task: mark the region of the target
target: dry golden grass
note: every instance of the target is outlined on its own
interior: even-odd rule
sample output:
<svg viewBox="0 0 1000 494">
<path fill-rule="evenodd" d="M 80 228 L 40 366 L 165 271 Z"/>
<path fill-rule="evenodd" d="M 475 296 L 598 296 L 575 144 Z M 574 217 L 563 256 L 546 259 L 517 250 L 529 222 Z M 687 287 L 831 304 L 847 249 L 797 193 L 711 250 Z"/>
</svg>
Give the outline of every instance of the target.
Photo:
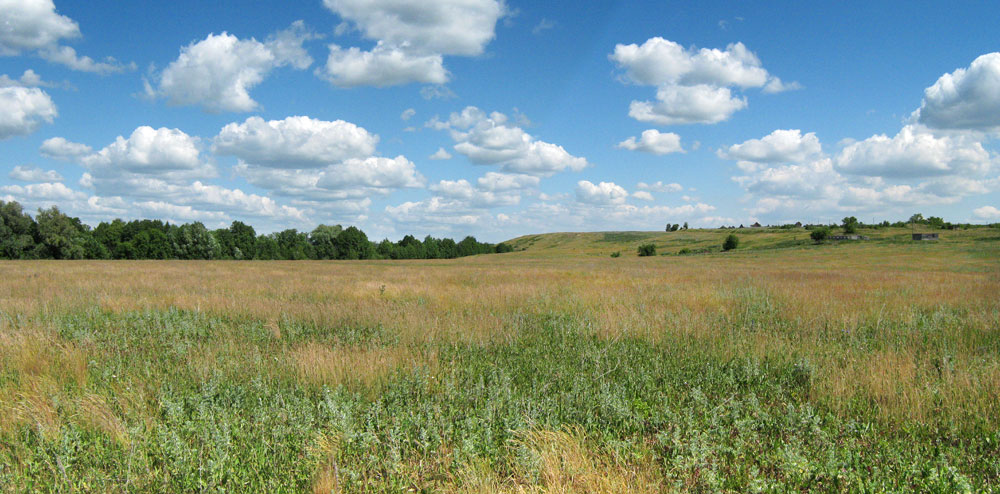
<svg viewBox="0 0 1000 494">
<path fill-rule="evenodd" d="M 304 381 L 319 385 L 326 385 L 333 388 L 344 384 L 353 389 L 369 389 L 401 367 L 433 366 L 433 356 L 425 357 L 412 353 L 409 349 L 400 347 L 378 348 L 347 347 L 335 348 L 311 341 L 292 350 L 291 357 L 299 374 Z"/>
<path fill-rule="evenodd" d="M 97 307 L 114 312 L 175 308 L 223 316 L 257 319 L 273 337 L 281 359 L 290 363 L 307 383 L 335 385 L 352 381 L 367 387 L 402 366 L 434 364 L 420 349 L 427 343 L 454 341 L 488 344 L 517 336 L 527 315 L 569 313 L 606 338 L 634 337 L 696 346 L 724 357 L 794 357 L 810 363 L 813 399 L 835 406 L 855 396 L 871 400 L 887 417 L 919 417 L 942 406 L 962 409 L 965 414 L 997 414 L 999 401 L 997 359 L 984 352 L 985 343 L 1000 336 L 1000 268 L 995 249 L 979 251 L 943 242 L 934 245 L 878 244 L 651 258 L 575 256 L 555 257 L 528 252 L 452 260 L 349 262 L 226 262 L 162 261 L 1 262 L 0 301 L 5 318 L 0 327 L 0 359 L 29 379 L 67 381 L 86 387 L 86 352 L 53 334 L 47 321 L 61 314 Z M 383 327 L 400 338 L 394 347 L 364 349 L 307 342 L 284 346 L 281 321 L 294 321 L 319 327 Z M 241 351 L 239 335 L 231 335 L 222 346 L 198 349 L 191 358 L 191 369 L 210 375 L 220 354 L 236 355 Z M 941 395 L 964 396 L 957 404 L 939 404 Z M 948 361 L 943 371 L 935 370 L 933 361 Z"/>
<path fill-rule="evenodd" d="M 94 394 L 88 394 L 79 399 L 77 419 L 85 426 L 100 432 L 104 434 L 124 448 L 128 448 L 130 441 L 129 435 L 124 423 L 115 413 L 101 396 Z"/>
<path fill-rule="evenodd" d="M 533 493 L 572 494 L 623 494 L 662 492 L 664 488 L 663 480 L 659 478 L 655 464 L 627 465 L 611 455 L 598 453 L 587 446 L 584 432 L 579 427 L 563 431 L 540 430 L 520 431 L 517 446 L 530 458 L 533 465 L 521 469 L 514 478 L 499 478 L 486 464 L 471 465 L 459 479 L 460 486 L 447 486 L 444 490 L 449 492 L 526 494 Z"/>
</svg>

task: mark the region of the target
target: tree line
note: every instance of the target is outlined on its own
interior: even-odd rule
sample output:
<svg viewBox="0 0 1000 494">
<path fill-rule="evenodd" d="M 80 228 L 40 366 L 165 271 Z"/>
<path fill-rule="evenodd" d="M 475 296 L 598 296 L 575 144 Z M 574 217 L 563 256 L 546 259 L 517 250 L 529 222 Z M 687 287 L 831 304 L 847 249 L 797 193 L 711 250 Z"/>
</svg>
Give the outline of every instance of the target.
<svg viewBox="0 0 1000 494">
<path fill-rule="evenodd" d="M 66 215 L 55 206 L 39 210 L 33 219 L 18 202 L 0 202 L 0 259 L 189 259 L 276 260 L 445 259 L 481 254 L 509 252 L 513 250 L 509 245 L 480 242 L 470 235 L 457 242 L 452 239 L 427 236 L 422 241 L 409 234 L 396 243 L 387 239 L 377 243 L 370 241 L 363 231 L 353 225 L 343 229 L 340 225 L 319 225 L 310 232 L 288 229 L 275 233 L 258 235 L 253 227 L 237 220 L 227 228 L 211 230 L 200 222 L 177 225 L 157 220 L 105 221 L 92 228 L 77 218 Z"/>
</svg>

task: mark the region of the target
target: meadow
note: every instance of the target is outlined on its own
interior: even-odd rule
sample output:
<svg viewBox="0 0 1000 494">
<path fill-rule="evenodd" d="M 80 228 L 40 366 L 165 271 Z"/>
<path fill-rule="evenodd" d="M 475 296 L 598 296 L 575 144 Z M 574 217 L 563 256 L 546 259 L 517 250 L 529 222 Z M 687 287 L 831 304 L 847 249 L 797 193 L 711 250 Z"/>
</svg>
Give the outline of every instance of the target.
<svg viewBox="0 0 1000 494">
<path fill-rule="evenodd" d="M 490 492 L 533 493 L 868 491 L 988 492 L 1000 489 L 1000 229 L 945 231 L 938 242 L 911 242 L 908 229 L 861 230 L 871 241 L 813 244 L 802 230 L 741 230 L 738 250 L 717 252 L 729 230 L 561 234 L 521 237 L 510 242 L 518 252 L 444 260 L 376 261 L 0 261 L 0 492 Z M 636 257 L 636 245 L 654 242 L 661 256 Z"/>
</svg>

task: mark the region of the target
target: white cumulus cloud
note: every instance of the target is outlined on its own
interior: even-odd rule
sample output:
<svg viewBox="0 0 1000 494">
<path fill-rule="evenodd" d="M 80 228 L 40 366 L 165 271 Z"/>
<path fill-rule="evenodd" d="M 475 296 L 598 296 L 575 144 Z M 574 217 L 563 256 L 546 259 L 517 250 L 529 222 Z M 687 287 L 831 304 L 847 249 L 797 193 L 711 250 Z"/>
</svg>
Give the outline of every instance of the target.
<svg viewBox="0 0 1000 494">
<path fill-rule="evenodd" d="M 663 85 L 657 91 L 657 98 L 656 102 L 635 100 L 631 102 L 628 115 L 639 121 L 663 125 L 691 124 L 695 123 L 708 124 L 716 123 L 729 119 L 731 115 L 747 106 L 746 98 L 734 96 L 729 88 L 701 84 L 692 86 Z"/>
<path fill-rule="evenodd" d="M 40 153 L 46 157 L 59 160 L 73 161 L 83 157 L 92 153 L 92 148 L 84 144 L 72 142 L 62 137 L 53 137 L 44 141 L 40 147 Z"/>
<path fill-rule="evenodd" d="M 434 160 L 448 160 L 452 158 L 452 155 L 446 150 L 442 147 L 439 147 L 439 149 L 429 156 L 429 159 Z"/>
<path fill-rule="evenodd" d="M 164 97 L 172 105 L 199 105 L 205 110 L 211 112 L 244 112 L 257 109 L 259 105 L 249 94 L 250 89 L 260 84 L 273 69 L 284 66 L 291 66 L 300 70 L 308 68 L 313 61 L 301 44 L 315 36 L 304 27 L 303 21 L 296 21 L 287 29 L 271 36 L 263 43 L 254 39 L 242 40 L 225 32 L 218 34 L 210 34 L 203 40 L 192 43 L 182 48 L 178 59 L 170 63 L 156 78 L 157 88 L 147 83 L 146 92 L 150 97 Z"/>
<path fill-rule="evenodd" d="M 1000 219 L 1000 209 L 993 206 L 984 206 L 974 210 L 973 213 L 976 217 L 983 219 L 989 220 L 993 220 Z"/>
<path fill-rule="evenodd" d="M 316 73 L 339 87 L 369 86 L 382 87 L 406 84 L 415 82 L 439 85 L 448 82 L 449 74 L 443 63 L 444 55 L 473 56 L 482 54 L 486 46 L 495 36 L 495 27 L 498 20 L 506 14 L 504 2 L 496 0 L 440 0 L 433 2 L 414 0 L 324 0 L 324 5 L 362 33 L 365 38 L 376 42 L 376 46 L 369 51 L 354 47 L 344 48 L 336 44 L 329 45 L 330 53 L 325 67 Z"/>
<path fill-rule="evenodd" d="M 46 171 L 40 168 L 36 167 L 15 166 L 8 175 L 9 178 L 16 180 L 27 182 L 62 182 L 63 178 L 57 171 L 53 170 Z"/>
<path fill-rule="evenodd" d="M 656 182 L 651 184 L 643 182 L 640 182 L 636 185 L 638 190 L 662 193 L 675 193 L 683 190 L 683 186 L 677 183 L 665 183 L 661 181 Z"/>
<path fill-rule="evenodd" d="M 800 129 L 791 129 L 785 130 L 779 129 L 760 139 L 751 139 L 739 144 L 735 144 L 724 150 L 720 149 L 717 155 L 726 159 L 755 162 L 760 163 L 803 162 L 818 156 L 822 153 L 822 146 L 815 133 L 810 132 L 803 135 Z"/>
<path fill-rule="evenodd" d="M 888 177 L 925 177 L 960 174 L 969 175 L 983 175 L 992 168 L 993 160 L 988 151 L 984 149 L 981 143 L 965 135 L 937 136 L 917 126 L 907 125 L 896 136 L 876 135 L 864 140 L 846 146 L 837 157 L 836 164 L 838 170 L 846 174 Z"/>
<path fill-rule="evenodd" d="M 608 58 L 624 71 L 624 78 L 634 83 L 658 87 L 656 101 L 631 101 L 629 115 L 636 120 L 663 125 L 694 124 L 712 124 L 727 120 L 731 115 L 747 106 L 746 98 L 734 95 L 731 89 L 762 88 L 766 94 L 801 88 L 797 82 L 785 83 L 764 69 L 759 58 L 742 43 L 732 43 L 724 49 L 686 48 L 675 42 L 659 37 L 652 37 L 642 44 L 618 44 Z"/>
<path fill-rule="evenodd" d="M 576 192 L 577 201 L 583 203 L 597 205 L 623 204 L 629 195 L 627 191 L 622 187 L 612 182 L 602 182 L 595 184 L 586 180 L 582 180 L 577 183 Z"/>
<path fill-rule="evenodd" d="M 674 133 L 662 133 L 654 129 L 650 129 L 642 132 L 640 138 L 631 137 L 619 143 L 616 147 L 636 151 L 640 151 L 658 155 L 664 155 L 672 153 L 683 153 L 680 136 Z"/>
<path fill-rule="evenodd" d="M 329 44 L 330 53 L 325 67 L 317 70 L 317 74 L 326 79 L 335 86 L 347 88 L 361 86 L 388 87 L 416 82 L 430 84 L 443 84 L 449 82 L 449 74 L 443 65 L 443 58 L 440 54 L 415 55 L 401 49 L 380 44 L 371 51 L 363 51 L 356 47 L 343 48 L 335 44 Z"/>
<path fill-rule="evenodd" d="M 759 87 L 764 86 L 768 81 L 768 72 L 762 67 L 759 58 L 741 43 L 729 44 L 725 50 L 703 48 L 699 49 L 692 48 L 687 49 L 672 41 L 659 37 L 652 37 L 641 45 L 631 44 L 618 44 L 609 58 L 625 70 L 627 77 L 637 83 L 647 85 L 679 84 L 684 85 L 706 84 L 720 86 Z"/>
<path fill-rule="evenodd" d="M 935 84 L 925 89 L 923 103 L 918 112 L 919 122 L 933 128 L 947 129 L 1000 130 L 1000 52 L 994 52 L 977 57 L 968 68 L 961 68 L 940 77 Z"/>
<path fill-rule="evenodd" d="M 585 158 L 573 156 L 561 146 L 536 139 L 519 127 L 510 123 L 507 116 L 496 111 L 488 115 L 480 109 L 469 106 L 459 113 L 452 113 L 447 122 L 433 120 L 427 125 L 439 129 L 448 129 L 455 143 L 454 150 L 467 157 L 474 163 L 479 164 L 500 166 L 502 170 L 509 172 L 546 176 L 565 170 L 579 171 L 587 167 L 588 163 Z"/>
<path fill-rule="evenodd" d="M 37 88 L 13 87 L 2 87 L 0 91 L 0 141 L 11 137 L 30 134 L 34 132 L 44 123 L 52 123 L 58 114 L 56 106 L 46 92 Z"/>
<path fill-rule="evenodd" d="M 342 162 L 349 159 L 362 159 L 371 156 L 375 151 L 379 138 L 362 127 L 342 120 L 326 121 L 303 116 L 293 116 L 280 120 L 264 120 L 257 116 L 247 118 L 244 122 L 227 124 L 213 140 L 213 151 L 218 154 L 233 155 L 250 164 L 275 168 L 316 168 Z"/>
<path fill-rule="evenodd" d="M 101 73 L 119 72 L 131 67 L 124 66 L 110 57 L 100 62 L 86 56 L 79 56 L 73 48 L 59 44 L 62 40 L 79 38 L 81 34 L 78 24 L 68 17 L 58 14 L 52 0 L 0 0 L 0 56 L 12 56 L 27 52 L 31 52 L 51 62 L 62 64 L 74 70 Z"/>
</svg>

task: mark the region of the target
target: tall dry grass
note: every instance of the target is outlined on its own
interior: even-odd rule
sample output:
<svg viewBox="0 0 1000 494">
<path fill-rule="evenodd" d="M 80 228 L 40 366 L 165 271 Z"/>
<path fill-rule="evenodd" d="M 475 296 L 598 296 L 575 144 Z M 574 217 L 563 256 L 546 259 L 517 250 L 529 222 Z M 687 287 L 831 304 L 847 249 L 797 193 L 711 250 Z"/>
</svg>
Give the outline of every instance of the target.
<svg viewBox="0 0 1000 494">
<path fill-rule="evenodd" d="M 887 420 L 922 417 L 943 408 L 970 415 L 998 415 L 1000 380 L 996 343 L 1000 336 L 1000 265 L 995 256 L 948 246 L 871 245 L 849 249 L 812 249 L 720 255 L 647 258 L 541 257 L 520 254 L 441 261 L 375 262 L 198 262 L 170 261 L 0 262 L 0 343 L 0 359 L 20 376 L 17 384 L 1 387 L 3 423 L 33 420 L 41 427 L 53 427 L 45 405 L 55 383 L 73 383 L 85 395 L 87 383 L 87 350 L 60 338 L 51 328 L 61 314 L 98 308 L 115 313 L 176 308 L 222 317 L 258 320 L 273 339 L 275 355 L 263 356 L 294 369 L 304 382 L 335 385 L 351 381 L 367 387 L 399 367 L 428 365 L 422 345 L 454 341 L 485 345 L 516 337 L 527 314 L 572 314 L 588 328 L 609 339 L 630 337 L 699 348 L 725 358 L 795 358 L 809 364 L 812 400 L 837 408 L 859 399 L 871 402 Z M 306 341 L 287 343 L 282 321 L 317 327 L 381 327 L 399 337 L 393 346 L 364 349 Z M 240 335 L 231 335 L 192 356 L 191 367 L 209 377 L 221 355 L 239 355 Z"/>
</svg>

